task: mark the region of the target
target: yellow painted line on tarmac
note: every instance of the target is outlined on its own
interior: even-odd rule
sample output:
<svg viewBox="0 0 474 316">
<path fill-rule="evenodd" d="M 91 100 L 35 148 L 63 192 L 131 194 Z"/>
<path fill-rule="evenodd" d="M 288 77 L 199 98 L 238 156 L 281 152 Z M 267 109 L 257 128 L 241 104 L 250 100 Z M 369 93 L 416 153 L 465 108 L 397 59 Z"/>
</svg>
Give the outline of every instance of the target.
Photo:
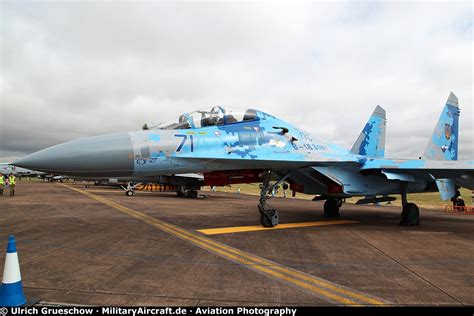
<svg viewBox="0 0 474 316">
<path fill-rule="evenodd" d="M 100 193 L 119 193 L 125 195 L 125 191 L 124 190 L 120 188 L 114 189 L 97 189 L 93 187 L 95 186 L 91 186 L 87 188 L 83 188 L 81 189 L 87 192 Z M 146 193 L 159 192 L 157 191 L 148 191 L 137 189 L 135 189 L 135 193 L 140 192 Z M 63 184 L 61 185 L 66 186 L 72 188 L 78 188 L 81 186 L 77 187 L 73 185 Z"/>
<path fill-rule="evenodd" d="M 334 225 L 351 224 L 358 223 L 357 221 L 345 220 L 332 220 L 330 221 L 321 221 L 311 222 L 293 223 L 279 224 L 278 226 L 267 228 L 258 225 L 252 226 L 245 226 L 229 227 L 221 228 L 201 229 L 197 230 L 197 231 L 206 235 L 226 234 L 233 233 L 245 232 L 260 231 L 265 231 L 294 228 L 309 227 L 325 226 Z"/>
<path fill-rule="evenodd" d="M 239 265 L 251 269 L 278 280 L 303 289 L 329 302 L 347 305 L 386 305 L 388 302 L 371 295 L 356 291 L 349 288 L 299 271 L 243 251 L 186 230 L 174 225 L 146 214 L 121 205 L 105 198 L 88 192 L 83 190 L 60 184 L 65 187 L 82 194 L 118 210 L 132 217 L 140 220 L 163 231 L 228 260 L 238 264 Z"/>
</svg>

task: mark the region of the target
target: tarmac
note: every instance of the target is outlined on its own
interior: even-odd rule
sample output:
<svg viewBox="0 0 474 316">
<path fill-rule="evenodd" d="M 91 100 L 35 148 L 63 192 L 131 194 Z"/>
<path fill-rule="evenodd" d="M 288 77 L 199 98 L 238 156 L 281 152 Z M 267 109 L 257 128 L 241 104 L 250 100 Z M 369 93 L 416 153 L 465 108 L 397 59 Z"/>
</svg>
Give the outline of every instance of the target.
<svg viewBox="0 0 474 316">
<path fill-rule="evenodd" d="M 340 218 L 324 218 L 322 210 L 323 203 L 290 198 L 274 198 L 269 203 L 279 211 L 281 224 L 275 229 L 264 229 L 259 226 L 256 196 L 211 192 L 200 192 L 208 196 L 195 199 L 177 198 L 175 193 L 138 192 L 132 197 L 126 196 L 123 190 L 104 187 L 86 187 L 79 185 L 17 181 L 16 197 L 0 196 L 0 249 L 6 249 L 8 234 L 16 236 L 25 295 L 30 299 L 37 298 L 42 304 L 223 306 L 228 305 L 250 306 L 267 305 L 474 305 L 474 215 L 445 213 L 439 210 L 421 209 L 421 225 L 412 227 L 398 226 L 400 209 L 392 206 L 343 205 Z M 3 266 L 6 252 L 1 250 L 0 261 Z"/>
</svg>

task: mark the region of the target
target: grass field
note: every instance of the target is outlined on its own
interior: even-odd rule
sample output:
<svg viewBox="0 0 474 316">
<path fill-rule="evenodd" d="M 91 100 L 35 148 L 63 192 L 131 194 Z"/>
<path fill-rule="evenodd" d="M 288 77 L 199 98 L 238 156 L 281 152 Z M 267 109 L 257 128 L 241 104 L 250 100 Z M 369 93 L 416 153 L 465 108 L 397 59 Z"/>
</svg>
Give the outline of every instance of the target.
<svg viewBox="0 0 474 316">
<path fill-rule="evenodd" d="M 408 194 L 408 201 L 415 203 L 420 206 L 437 207 L 443 207 L 446 205 L 451 205 L 451 201 L 441 201 L 439 192 L 431 192 L 429 193 L 420 193 Z M 217 187 L 217 191 L 220 192 L 237 193 L 239 188 L 241 194 L 260 195 L 259 183 L 253 184 L 238 184 L 222 187 Z M 472 205 L 472 194 L 470 190 L 462 189 L 460 191 L 466 205 Z M 300 193 L 296 193 L 296 198 L 313 200 L 314 195 L 308 195 Z M 392 195 L 398 199 L 390 203 L 393 205 L 401 205 L 401 200 L 399 195 Z M 351 203 L 355 203 L 361 197 L 356 197 L 354 198 L 346 199 L 346 202 Z M 283 197 L 283 193 L 281 189 L 276 196 L 279 197 Z M 203 187 L 203 190 L 210 191 L 210 187 Z M 291 191 L 287 190 L 287 196 L 291 197 Z"/>
</svg>

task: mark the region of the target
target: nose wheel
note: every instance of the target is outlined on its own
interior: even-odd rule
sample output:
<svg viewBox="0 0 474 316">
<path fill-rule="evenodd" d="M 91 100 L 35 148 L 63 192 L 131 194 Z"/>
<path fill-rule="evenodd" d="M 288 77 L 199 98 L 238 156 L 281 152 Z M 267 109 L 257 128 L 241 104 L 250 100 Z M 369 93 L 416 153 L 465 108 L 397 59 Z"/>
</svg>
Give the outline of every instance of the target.
<svg viewBox="0 0 474 316">
<path fill-rule="evenodd" d="M 122 186 L 121 187 L 125 192 L 126 196 L 130 196 L 130 197 L 134 195 L 134 191 L 136 187 L 139 184 L 133 185 L 130 183 L 132 182 L 129 182 L 126 187 Z"/>
<path fill-rule="evenodd" d="M 270 210 L 265 210 L 265 212 L 261 212 L 260 217 L 260 222 L 263 227 L 267 227 L 268 228 L 273 227 L 278 225 L 279 221 L 278 211 L 274 209 L 268 209 Z"/>
</svg>

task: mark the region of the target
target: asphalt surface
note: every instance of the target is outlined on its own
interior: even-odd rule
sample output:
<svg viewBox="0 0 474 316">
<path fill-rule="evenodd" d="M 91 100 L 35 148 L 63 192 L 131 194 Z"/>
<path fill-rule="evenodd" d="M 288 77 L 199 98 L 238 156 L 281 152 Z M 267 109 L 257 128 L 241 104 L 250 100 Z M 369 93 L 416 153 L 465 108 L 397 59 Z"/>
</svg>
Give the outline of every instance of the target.
<svg viewBox="0 0 474 316">
<path fill-rule="evenodd" d="M 400 209 L 396 207 L 357 206 L 345 204 L 338 219 L 327 219 L 322 214 L 322 203 L 304 200 L 279 198 L 271 200 L 271 205 L 279 210 L 282 229 L 258 230 L 257 196 L 204 192 L 209 197 L 196 199 L 176 198 L 174 193 L 138 192 L 132 197 L 127 197 L 122 190 L 99 187 L 85 188 L 80 185 L 18 181 L 16 197 L 0 196 L 0 249 L 6 248 L 8 234 L 16 236 L 25 293 L 28 298 L 39 298 L 42 302 L 93 305 L 369 305 L 375 304 L 416 305 L 474 305 L 474 215 L 444 213 L 438 210 L 421 209 L 421 225 L 414 227 L 398 226 Z M 5 257 L 4 249 L 0 254 L 1 266 Z"/>
</svg>

